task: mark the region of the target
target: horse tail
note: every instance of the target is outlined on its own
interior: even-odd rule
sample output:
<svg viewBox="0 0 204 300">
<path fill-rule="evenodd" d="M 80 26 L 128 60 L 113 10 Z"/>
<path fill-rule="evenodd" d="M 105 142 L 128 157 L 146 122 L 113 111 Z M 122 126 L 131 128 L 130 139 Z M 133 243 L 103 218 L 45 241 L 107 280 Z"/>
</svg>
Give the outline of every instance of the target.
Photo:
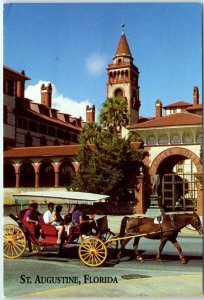
<svg viewBox="0 0 204 300">
<path fill-rule="evenodd" d="M 125 230 L 127 222 L 129 219 L 130 218 L 126 216 L 124 217 L 123 218 L 121 222 L 120 231 L 120 235 L 121 237 L 125 236 Z"/>
</svg>

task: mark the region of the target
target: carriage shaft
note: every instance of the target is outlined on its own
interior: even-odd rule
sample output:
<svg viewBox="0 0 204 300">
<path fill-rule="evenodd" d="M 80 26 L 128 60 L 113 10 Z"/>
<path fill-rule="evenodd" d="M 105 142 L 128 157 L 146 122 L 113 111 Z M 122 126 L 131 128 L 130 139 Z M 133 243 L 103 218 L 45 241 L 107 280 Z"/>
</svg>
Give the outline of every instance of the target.
<svg viewBox="0 0 204 300">
<path fill-rule="evenodd" d="M 112 238 L 106 241 L 105 244 L 111 243 L 115 241 L 121 240 L 134 238 L 137 237 L 141 237 L 150 235 L 155 234 L 166 232 L 169 232 L 173 230 L 173 229 L 170 228 L 170 229 L 161 230 L 148 233 L 137 234 L 124 236 L 125 237 L 118 237 Z"/>
</svg>

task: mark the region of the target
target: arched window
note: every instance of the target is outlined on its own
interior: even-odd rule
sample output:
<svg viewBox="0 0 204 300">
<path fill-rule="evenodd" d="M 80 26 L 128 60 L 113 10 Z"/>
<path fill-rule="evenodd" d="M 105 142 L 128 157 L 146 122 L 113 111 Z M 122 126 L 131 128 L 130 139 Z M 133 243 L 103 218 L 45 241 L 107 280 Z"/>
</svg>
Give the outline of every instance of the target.
<svg viewBox="0 0 204 300">
<path fill-rule="evenodd" d="M 5 189 L 7 187 L 15 187 L 16 183 L 16 177 L 14 168 L 12 164 L 5 164 L 4 167 L 4 178 L 3 176 L 4 181 L 4 185 Z"/>
<path fill-rule="evenodd" d="M 55 186 L 55 180 L 54 169 L 50 162 L 45 162 L 41 164 L 39 174 L 39 186 L 42 187 L 50 187 Z"/>
<path fill-rule="evenodd" d="M 23 163 L 20 168 L 20 184 L 19 182 L 20 187 L 34 187 L 35 185 L 35 172 L 33 167 L 31 163 L 29 162 L 25 162 L 27 163 Z"/>
<path fill-rule="evenodd" d="M 121 89 L 116 89 L 115 93 L 115 97 L 123 97 L 123 93 Z"/>
<path fill-rule="evenodd" d="M 69 162 L 65 162 L 61 164 L 59 171 L 59 186 L 70 186 L 71 183 L 73 178 L 74 172 L 73 168 L 72 167 Z"/>
</svg>

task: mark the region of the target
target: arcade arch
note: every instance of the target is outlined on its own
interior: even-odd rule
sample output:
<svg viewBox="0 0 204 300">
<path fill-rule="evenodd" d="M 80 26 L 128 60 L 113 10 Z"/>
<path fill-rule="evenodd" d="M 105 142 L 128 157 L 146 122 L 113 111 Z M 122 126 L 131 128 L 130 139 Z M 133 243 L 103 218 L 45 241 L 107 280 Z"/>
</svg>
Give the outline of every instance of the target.
<svg viewBox="0 0 204 300">
<path fill-rule="evenodd" d="M 202 165 L 198 156 L 190 150 L 186 148 L 178 147 L 167 149 L 159 154 L 154 160 L 150 168 L 150 174 L 151 176 L 157 172 L 160 176 L 161 181 L 158 194 L 161 198 L 161 202 L 167 211 L 173 211 L 177 209 L 177 205 L 180 201 L 182 210 L 197 210 L 201 215 L 202 209 L 202 192 L 198 180 L 202 173 Z"/>
<path fill-rule="evenodd" d="M 35 171 L 33 167 L 32 163 L 27 161 L 22 163 L 19 169 L 19 186 L 22 187 L 34 187 L 35 185 Z"/>
<path fill-rule="evenodd" d="M 4 174 L 3 178 L 4 182 L 4 187 L 15 187 L 16 183 L 16 179 L 15 170 L 13 165 L 10 161 L 9 163 L 4 164 Z"/>
<path fill-rule="evenodd" d="M 59 169 L 59 186 L 70 186 L 73 177 L 75 172 L 74 173 L 74 169 L 73 167 L 70 163 L 69 161 L 64 161 L 60 164 Z"/>
<path fill-rule="evenodd" d="M 49 161 L 42 161 L 39 168 L 39 186 L 42 187 L 51 187 L 55 186 L 55 179 L 54 168 L 51 162 Z"/>
</svg>

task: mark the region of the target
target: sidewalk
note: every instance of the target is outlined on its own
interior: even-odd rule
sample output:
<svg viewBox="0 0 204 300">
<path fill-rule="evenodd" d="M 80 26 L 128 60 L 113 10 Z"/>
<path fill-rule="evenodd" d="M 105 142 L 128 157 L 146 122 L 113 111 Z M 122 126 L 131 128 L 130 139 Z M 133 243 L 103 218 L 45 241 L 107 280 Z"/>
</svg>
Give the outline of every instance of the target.
<svg viewBox="0 0 204 300">
<path fill-rule="evenodd" d="M 202 286 L 202 273 L 192 273 L 190 274 L 185 274 L 174 276 L 171 275 L 167 276 L 157 276 L 145 278 L 133 279 L 126 280 L 118 276 L 118 283 L 101 283 L 83 284 L 75 286 L 72 286 L 44 291 L 39 291 L 31 294 L 21 295 L 24 297 L 36 297 L 40 298 L 47 297 L 58 297 L 56 298 L 65 297 L 73 298 L 76 297 L 94 297 L 98 299 L 104 297 L 123 297 L 123 299 L 127 299 L 127 297 L 137 297 L 135 296 L 144 297 L 148 296 L 153 297 L 168 297 L 172 296 L 183 297 L 197 297 L 203 295 Z"/>
</svg>

